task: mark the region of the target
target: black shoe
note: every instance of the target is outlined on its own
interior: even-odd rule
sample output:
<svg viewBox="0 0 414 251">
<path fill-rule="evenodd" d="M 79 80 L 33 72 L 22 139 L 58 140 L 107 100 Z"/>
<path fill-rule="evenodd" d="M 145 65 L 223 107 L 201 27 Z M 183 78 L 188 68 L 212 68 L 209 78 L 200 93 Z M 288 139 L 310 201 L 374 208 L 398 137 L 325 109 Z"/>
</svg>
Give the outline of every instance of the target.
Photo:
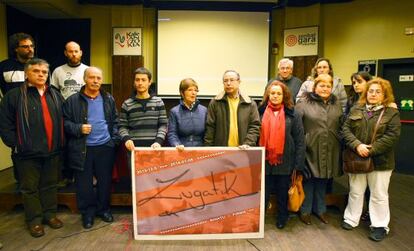
<svg viewBox="0 0 414 251">
<path fill-rule="evenodd" d="M 91 216 L 82 216 L 82 224 L 85 229 L 89 229 L 93 227 L 94 222 L 94 218 Z"/>
<path fill-rule="evenodd" d="M 374 241 L 378 241 L 378 242 L 384 239 L 387 233 L 385 229 L 386 228 L 380 227 L 373 227 L 371 230 L 371 232 L 369 238 Z"/>
<path fill-rule="evenodd" d="M 106 222 L 110 223 L 114 221 L 114 219 L 111 213 L 109 212 L 105 212 L 107 213 L 104 213 L 98 216 L 105 222 Z"/>
<path fill-rule="evenodd" d="M 370 218 L 369 211 L 365 211 L 361 216 L 361 221 L 368 222 L 370 221 Z"/>
<path fill-rule="evenodd" d="M 354 227 L 344 221 L 342 221 L 341 226 L 342 228 L 349 231 L 349 230 L 353 230 Z"/>
<path fill-rule="evenodd" d="M 276 226 L 278 229 L 282 229 L 286 226 L 287 222 L 288 221 L 277 221 Z"/>
</svg>

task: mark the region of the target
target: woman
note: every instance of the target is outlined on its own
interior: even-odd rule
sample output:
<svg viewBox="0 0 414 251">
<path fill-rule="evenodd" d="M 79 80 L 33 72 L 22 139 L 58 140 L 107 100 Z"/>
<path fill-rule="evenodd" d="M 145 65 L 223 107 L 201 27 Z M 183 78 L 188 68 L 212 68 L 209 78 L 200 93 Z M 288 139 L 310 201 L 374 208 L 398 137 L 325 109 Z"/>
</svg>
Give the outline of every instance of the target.
<svg viewBox="0 0 414 251">
<path fill-rule="evenodd" d="M 352 86 L 350 89 L 347 104 L 346 110 L 345 114 L 348 115 L 352 107 L 357 103 L 359 99 L 362 94 L 366 89 L 367 82 L 372 79 L 372 77 L 369 73 L 364 71 L 359 71 L 361 72 L 353 73 L 351 76 L 351 80 Z M 362 214 L 361 219 L 363 221 L 369 221 L 369 211 L 367 210 Z M 367 206 L 369 202 L 369 189 L 366 189 L 365 195 L 365 199 Z"/>
<path fill-rule="evenodd" d="M 176 106 L 171 109 L 169 119 L 168 134 L 168 140 L 170 145 L 176 147 L 180 150 L 184 150 L 184 146 L 202 146 L 203 144 L 207 112 L 207 108 L 201 104 L 197 99 L 198 87 L 197 83 L 192 78 L 186 78 L 181 81 L 179 87 L 179 91 L 182 98 L 179 105 Z"/>
<path fill-rule="evenodd" d="M 348 203 L 344 213 L 344 220 L 342 223 L 342 227 L 347 230 L 351 230 L 358 225 L 362 210 L 365 190 L 368 184 L 370 192 L 369 208 L 371 224 L 371 232 L 369 238 L 375 241 L 381 241 L 389 231 L 388 225 L 390 219 L 390 215 L 388 195 L 388 187 L 392 171 L 395 166 L 394 152 L 393 148 L 400 135 L 400 119 L 398 110 L 389 106 L 394 102 L 394 98 L 392 88 L 390 82 L 381 78 L 374 78 L 367 83 L 367 91 L 363 93 L 357 105 L 352 108 L 343 128 L 343 135 L 346 146 L 352 149 L 362 157 L 372 157 L 374 162 L 374 171 L 369 173 L 357 174 L 349 174 L 349 179 L 350 189 Z M 382 111 L 385 111 L 379 125 L 376 136 L 372 145 L 370 144 L 374 128 Z"/>
<path fill-rule="evenodd" d="M 350 109 L 356 104 L 359 99 L 360 95 L 366 90 L 366 85 L 368 81 L 372 79 L 372 77 L 369 73 L 364 71 L 360 71 L 351 75 L 351 78 L 352 88 L 350 88 L 349 94 L 347 102 L 346 110 L 345 114 L 349 114 Z"/>
<path fill-rule="evenodd" d="M 340 159 L 341 148 L 339 135 L 343 114 L 341 107 L 336 96 L 332 94 L 333 80 L 331 76 L 327 74 L 319 74 L 315 81 L 312 92 L 306 93 L 297 105 L 296 110 L 302 119 L 305 133 L 306 155 L 306 159 L 305 163 L 309 173 L 307 178 L 304 182 L 305 200 L 300 210 L 300 219 L 307 225 L 311 225 L 311 215 L 312 211 L 316 214 L 323 223 L 328 224 L 328 219 L 326 213 L 325 195 L 328 179 L 342 175 Z"/>
<path fill-rule="evenodd" d="M 303 83 L 298 93 L 296 100 L 298 102 L 299 98 L 300 100 L 306 92 L 310 92 L 313 90 L 314 80 L 316 78 L 321 74 L 329 74 L 333 79 L 333 83 L 332 92 L 337 98 L 341 105 L 344 113 L 346 111 L 347 99 L 347 95 L 344 86 L 340 78 L 334 77 L 332 65 L 329 60 L 325 58 L 319 58 L 312 69 L 311 76 L 308 77 L 308 80 Z"/>
<path fill-rule="evenodd" d="M 276 80 L 271 83 L 266 89 L 259 111 L 262 119 L 261 131 L 259 145 L 266 147 L 265 192 L 266 207 L 268 205 L 270 192 L 276 192 L 277 199 L 278 213 L 276 223 L 276 227 L 280 229 L 284 228 L 288 220 L 288 210 L 287 206 L 288 200 L 288 194 L 291 172 L 295 169 L 303 171 L 305 150 L 303 126 L 300 118 L 294 111 L 290 92 L 285 84 Z"/>
</svg>

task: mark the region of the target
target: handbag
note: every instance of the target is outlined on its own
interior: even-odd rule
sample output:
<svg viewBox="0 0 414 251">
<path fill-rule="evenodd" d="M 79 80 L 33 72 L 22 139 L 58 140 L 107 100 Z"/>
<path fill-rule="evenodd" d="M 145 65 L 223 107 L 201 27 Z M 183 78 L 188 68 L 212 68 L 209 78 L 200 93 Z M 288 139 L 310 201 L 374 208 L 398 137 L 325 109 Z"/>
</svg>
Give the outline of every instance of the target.
<svg viewBox="0 0 414 251">
<path fill-rule="evenodd" d="M 291 177 L 291 185 L 288 191 L 288 210 L 294 212 L 298 212 L 305 198 L 305 194 L 304 192 L 302 183 L 303 177 L 300 173 L 299 175 L 296 170 L 294 170 Z"/>
<path fill-rule="evenodd" d="M 349 173 L 357 174 L 364 173 L 368 173 L 373 171 L 374 169 L 374 163 L 372 157 L 362 157 L 358 155 L 355 151 L 347 147 L 343 152 L 343 166 L 344 172 Z M 379 124 L 381 120 L 384 113 L 385 108 L 384 108 L 381 113 L 376 123 L 371 141 L 371 145 L 373 144 Z"/>
</svg>

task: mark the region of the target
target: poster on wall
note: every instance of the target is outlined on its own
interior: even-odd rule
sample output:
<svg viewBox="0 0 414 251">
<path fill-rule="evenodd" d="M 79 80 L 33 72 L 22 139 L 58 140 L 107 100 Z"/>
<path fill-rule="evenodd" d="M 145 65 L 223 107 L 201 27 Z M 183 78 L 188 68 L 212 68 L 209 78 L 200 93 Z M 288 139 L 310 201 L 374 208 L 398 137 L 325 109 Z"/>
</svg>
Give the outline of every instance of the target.
<svg viewBox="0 0 414 251">
<path fill-rule="evenodd" d="M 375 60 L 362 60 L 358 61 L 358 71 L 363 71 L 367 72 L 372 76 L 376 76 L 376 71 L 377 61 Z"/>
<path fill-rule="evenodd" d="M 182 151 L 168 147 L 155 150 L 150 148 L 135 148 L 131 158 L 132 174 L 134 236 L 136 240 L 160 240 L 173 239 L 178 240 L 211 239 L 264 238 L 264 150 L 260 147 L 252 147 L 247 150 L 225 147 L 189 147 Z"/>
<path fill-rule="evenodd" d="M 318 26 L 313 26 L 311 27 L 306 27 L 290 29 L 284 29 L 284 57 L 305 56 L 318 55 Z"/>
<path fill-rule="evenodd" d="M 142 28 L 138 27 L 113 27 L 113 55 L 142 55 Z"/>
</svg>

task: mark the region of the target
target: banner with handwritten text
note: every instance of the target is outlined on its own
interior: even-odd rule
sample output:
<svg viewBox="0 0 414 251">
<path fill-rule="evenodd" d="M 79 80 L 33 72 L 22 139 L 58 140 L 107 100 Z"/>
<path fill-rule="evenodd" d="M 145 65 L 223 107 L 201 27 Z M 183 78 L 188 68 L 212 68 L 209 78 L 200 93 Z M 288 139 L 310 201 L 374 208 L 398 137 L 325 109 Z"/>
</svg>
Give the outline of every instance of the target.
<svg viewBox="0 0 414 251">
<path fill-rule="evenodd" d="M 131 158 L 132 170 L 134 233 L 136 240 L 185 239 L 222 239 L 245 238 L 263 238 L 264 234 L 264 148 L 255 147 L 245 150 L 225 147 L 198 148 L 194 147 L 179 151 L 174 148 L 163 148 L 159 151 L 148 148 L 136 148 Z"/>
</svg>

